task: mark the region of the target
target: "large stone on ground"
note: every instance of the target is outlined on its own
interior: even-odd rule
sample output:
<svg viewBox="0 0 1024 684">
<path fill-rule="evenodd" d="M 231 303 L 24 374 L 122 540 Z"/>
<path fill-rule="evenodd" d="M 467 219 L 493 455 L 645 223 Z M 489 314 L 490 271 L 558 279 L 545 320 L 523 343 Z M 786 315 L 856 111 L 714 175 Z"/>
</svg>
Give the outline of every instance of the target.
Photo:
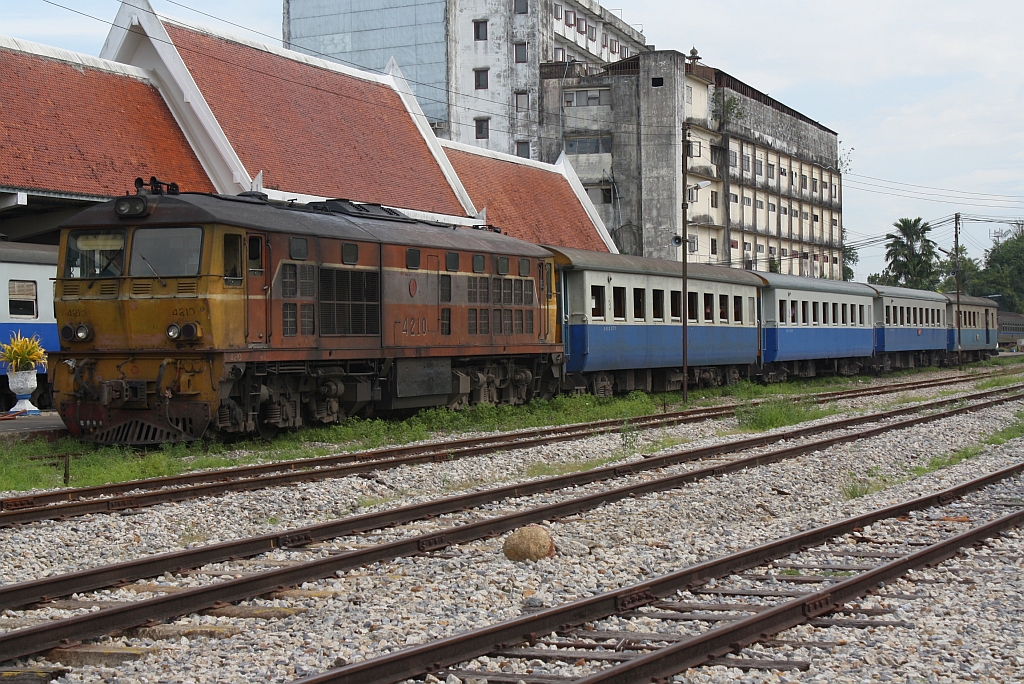
<svg viewBox="0 0 1024 684">
<path fill-rule="evenodd" d="M 554 542 L 548 530 L 538 525 L 534 524 L 518 529 L 507 537 L 503 546 L 504 556 L 513 561 L 520 562 L 529 560 L 534 561 L 554 556 L 556 549 Z"/>
</svg>

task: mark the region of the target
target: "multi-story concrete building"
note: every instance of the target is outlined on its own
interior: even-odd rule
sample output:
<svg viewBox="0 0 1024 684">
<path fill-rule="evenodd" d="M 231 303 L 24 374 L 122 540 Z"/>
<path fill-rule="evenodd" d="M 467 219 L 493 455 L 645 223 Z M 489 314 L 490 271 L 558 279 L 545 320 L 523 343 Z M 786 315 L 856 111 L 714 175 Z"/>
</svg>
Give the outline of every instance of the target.
<svg viewBox="0 0 1024 684">
<path fill-rule="evenodd" d="M 680 260 L 681 248 L 673 246 L 672 237 L 683 234 L 683 203 L 689 206 L 686 247 L 690 260 L 817 277 L 842 278 L 841 175 L 838 166 L 838 140 L 835 132 L 721 71 L 701 64 L 694 50 L 689 58 L 675 51 L 642 51 L 635 56 L 606 66 L 598 74 L 584 65 L 543 65 L 540 101 L 541 159 L 552 158 L 564 149 L 621 252 Z M 683 175 L 685 162 L 687 196 L 684 200 Z"/>
<path fill-rule="evenodd" d="M 540 124 L 538 109 L 541 64 L 556 62 L 566 66 L 571 60 L 589 64 L 593 70 L 644 51 L 644 35 L 593 0 L 401 0 L 283 0 L 283 34 L 285 47 L 367 69 L 384 71 L 391 57 L 395 59 L 439 137 L 483 147 L 490 150 L 538 159 Z"/>
</svg>

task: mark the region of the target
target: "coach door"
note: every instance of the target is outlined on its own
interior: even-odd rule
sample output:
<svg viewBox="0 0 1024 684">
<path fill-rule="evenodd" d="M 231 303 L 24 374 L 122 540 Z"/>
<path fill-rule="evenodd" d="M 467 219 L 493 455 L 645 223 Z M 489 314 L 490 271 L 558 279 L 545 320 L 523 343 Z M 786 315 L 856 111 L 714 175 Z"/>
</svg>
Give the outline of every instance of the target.
<svg viewBox="0 0 1024 684">
<path fill-rule="evenodd" d="M 265 235 L 249 234 L 247 238 L 247 295 L 248 307 L 246 323 L 246 340 L 249 348 L 266 346 L 268 340 L 269 292 L 269 257 L 267 253 Z"/>
<path fill-rule="evenodd" d="M 985 343 L 987 347 L 990 343 L 990 311 L 986 308 L 984 314 L 985 322 L 985 334 L 986 336 Z"/>
</svg>

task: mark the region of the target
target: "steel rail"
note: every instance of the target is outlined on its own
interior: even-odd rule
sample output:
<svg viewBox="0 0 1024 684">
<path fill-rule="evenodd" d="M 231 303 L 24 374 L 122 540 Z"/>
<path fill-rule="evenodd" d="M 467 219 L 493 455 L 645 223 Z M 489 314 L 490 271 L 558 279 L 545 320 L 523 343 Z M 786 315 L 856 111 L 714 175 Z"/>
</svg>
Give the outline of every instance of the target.
<svg viewBox="0 0 1024 684">
<path fill-rule="evenodd" d="M 911 570 L 939 563 L 958 554 L 959 550 L 989 538 L 1004 530 L 1024 524 L 1024 508 L 892 561 L 816 592 L 786 602 L 748 617 L 713 629 L 583 678 L 573 680 L 571 684 L 633 684 L 671 676 L 691 667 L 703 664 L 711 658 L 724 655 L 830 612 L 850 601 L 877 590 L 880 584 L 899 578 Z"/>
<path fill-rule="evenodd" d="M 0 634 L 0 661 L 26 656 L 50 648 L 137 626 L 156 620 L 165 620 L 209 608 L 217 604 L 239 601 L 371 563 L 437 550 L 456 543 L 464 543 L 498 535 L 529 523 L 560 518 L 626 498 L 671 489 L 687 483 L 777 461 L 889 431 L 933 421 L 995 405 L 1024 398 L 1024 393 L 992 400 L 979 404 L 912 418 L 851 434 L 835 436 L 685 473 L 660 478 L 493 518 L 415 536 L 368 548 L 304 562 L 299 564 L 105 609 L 88 614 Z M 768 437 L 778 441 L 778 434 Z"/>
<path fill-rule="evenodd" d="M 909 414 L 954 403 L 961 399 L 943 399 L 915 406 L 852 418 L 766 435 L 704 447 L 679 450 L 637 461 L 474 492 L 309 526 L 189 549 L 161 554 L 21 583 L 0 586 L 0 610 L 15 608 L 138 579 L 202 566 L 206 564 L 253 556 L 280 548 L 299 546 L 375 529 L 379 529 L 458 511 L 502 500 L 584 485 L 692 461 L 739 452 L 789 439 L 799 438 Z M 1007 387 L 977 393 L 972 396 L 981 399 L 1013 388 Z"/>
<path fill-rule="evenodd" d="M 293 684 L 389 684 L 424 675 L 514 644 L 536 641 L 538 637 L 573 626 L 605 618 L 655 602 L 678 591 L 700 587 L 712 579 L 719 579 L 807 549 L 881 520 L 906 515 L 914 511 L 948 503 L 969 493 L 1024 472 L 1024 461 L 1007 468 L 939 492 L 853 517 L 680 570 L 642 583 L 567 603 L 506 621 L 296 680 Z M 738 639 L 715 650 L 718 654 L 733 651 Z M 833 607 L 842 602 L 841 594 L 834 593 L 835 599 L 824 602 Z M 643 679 L 634 671 L 633 678 L 618 680 L 635 684 Z M 800 609 L 808 603 L 805 598 L 799 602 Z M 750 638 L 756 639 L 760 634 L 751 632 Z M 709 650 L 705 658 L 715 654 Z"/>
<path fill-rule="evenodd" d="M 728 416 L 733 414 L 737 404 L 727 404 L 722 406 L 694 408 L 682 411 L 545 428 L 536 428 L 495 435 L 368 451 L 213 470 L 80 488 L 66 489 L 25 496 L 0 499 L 0 527 L 55 518 L 64 518 L 150 506 L 237 491 L 251 491 L 262 488 L 348 476 L 412 464 L 463 458 L 506 450 L 516 450 L 614 432 L 625 424 L 639 428 L 648 428 Z M 817 394 L 812 396 L 817 403 L 959 383 L 965 378 L 957 377 Z M 756 400 L 749 403 L 755 406 L 764 400 Z M 129 493 L 135 494 L 119 497 L 115 495 Z"/>
</svg>

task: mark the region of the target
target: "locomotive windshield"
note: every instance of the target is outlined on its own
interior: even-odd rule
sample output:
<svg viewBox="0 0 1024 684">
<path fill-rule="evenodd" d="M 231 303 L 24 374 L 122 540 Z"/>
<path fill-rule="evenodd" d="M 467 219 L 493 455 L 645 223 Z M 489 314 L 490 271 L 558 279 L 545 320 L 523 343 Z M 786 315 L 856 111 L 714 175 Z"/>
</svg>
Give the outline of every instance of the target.
<svg viewBox="0 0 1024 684">
<path fill-rule="evenodd" d="M 74 231 L 69 235 L 64 276 L 70 278 L 96 278 L 117 277 L 123 275 L 125 239 L 125 230 L 113 230 L 89 231 Z"/>
<path fill-rule="evenodd" d="M 198 275 L 202 242 L 202 229 L 198 227 L 163 228 L 140 228 L 135 230 L 132 240 L 131 258 L 129 265 L 129 275 L 140 277 L 168 277 L 191 276 Z"/>
</svg>

